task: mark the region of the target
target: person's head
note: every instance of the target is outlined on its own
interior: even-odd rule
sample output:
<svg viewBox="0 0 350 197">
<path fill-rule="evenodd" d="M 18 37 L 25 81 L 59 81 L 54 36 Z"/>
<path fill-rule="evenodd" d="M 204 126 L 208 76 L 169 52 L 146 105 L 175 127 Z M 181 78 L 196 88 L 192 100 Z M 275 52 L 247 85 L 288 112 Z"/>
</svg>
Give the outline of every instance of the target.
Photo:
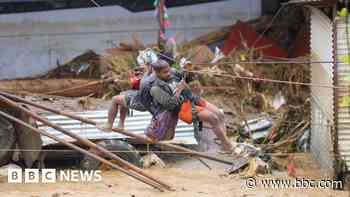
<svg viewBox="0 0 350 197">
<path fill-rule="evenodd" d="M 169 65 L 166 61 L 160 59 L 160 60 L 157 61 L 151 64 L 151 65 L 155 72 L 157 77 L 162 80 L 165 81 L 169 80 L 171 75 L 171 69 Z"/>
</svg>

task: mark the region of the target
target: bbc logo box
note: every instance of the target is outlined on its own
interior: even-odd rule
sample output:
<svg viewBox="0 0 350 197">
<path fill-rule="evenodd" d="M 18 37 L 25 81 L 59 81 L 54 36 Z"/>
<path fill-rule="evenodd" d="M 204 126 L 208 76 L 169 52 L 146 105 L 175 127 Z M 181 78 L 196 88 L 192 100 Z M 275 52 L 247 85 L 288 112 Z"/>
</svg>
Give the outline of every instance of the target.
<svg viewBox="0 0 350 197">
<path fill-rule="evenodd" d="M 63 182 L 98 182 L 102 181 L 102 175 L 100 170 L 92 170 L 90 171 L 76 170 L 56 171 L 56 169 L 41 169 L 41 171 L 38 169 L 8 169 L 8 183 L 56 183 L 56 181 Z"/>
<path fill-rule="evenodd" d="M 56 169 L 42 169 L 41 173 L 40 174 L 39 169 L 25 169 L 24 171 L 21 169 L 8 169 L 8 183 L 40 183 L 38 182 L 45 183 L 55 183 L 56 181 Z"/>
</svg>

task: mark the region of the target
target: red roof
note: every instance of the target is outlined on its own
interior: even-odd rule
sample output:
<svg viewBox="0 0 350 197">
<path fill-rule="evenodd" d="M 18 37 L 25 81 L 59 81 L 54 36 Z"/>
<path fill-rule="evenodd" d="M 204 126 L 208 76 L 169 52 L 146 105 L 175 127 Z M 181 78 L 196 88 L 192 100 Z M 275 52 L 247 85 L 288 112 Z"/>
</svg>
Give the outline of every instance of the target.
<svg viewBox="0 0 350 197">
<path fill-rule="evenodd" d="M 233 26 L 228 38 L 225 40 L 223 48 L 222 47 L 222 52 L 226 55 L 227 55 L 234 49 L 238 48 L 242 48 L 244 42 L 250 48 L 257 48 L 263 55 L 277 57 L 283 57 L 287 58 L 288 54 L 286 50 L 278 46 L 277 45 L 277 44 L 263 36 L 259 38 L 259 34 L 250 26 L 243 22 L 239 21 Z"/>
<path fill-rule="evenodd" d="M 291 58 L 295 58 L 308 55 L 311 53 L 310 40 L 310 32 L 309 25 L 303 27 L 298 34 L 294 42 L 290 56 Z"/>
</svg>

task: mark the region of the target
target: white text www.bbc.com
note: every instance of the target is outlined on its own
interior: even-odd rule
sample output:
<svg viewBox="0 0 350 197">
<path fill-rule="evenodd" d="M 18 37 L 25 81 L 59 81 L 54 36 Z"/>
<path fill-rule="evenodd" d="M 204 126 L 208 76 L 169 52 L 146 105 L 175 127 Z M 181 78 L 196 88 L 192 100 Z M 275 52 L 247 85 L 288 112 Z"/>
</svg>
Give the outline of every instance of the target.
<svg viewBox="0 0 350 197">
<path fill-rule="evenodd" d="M 314 180 L 302 178 L 288 179 L 263 179 L 247 178 L 245 182 L 247 188 L 251 189 L 258 188 L 282 189 L 289 189 L 287 188 L 294 189 L 292 188 L 299 189 L 311 189 L 315 188 L 326 189 L 342 189 L 344 184 L 340 181 L 332 180 Z"/>
</svg>

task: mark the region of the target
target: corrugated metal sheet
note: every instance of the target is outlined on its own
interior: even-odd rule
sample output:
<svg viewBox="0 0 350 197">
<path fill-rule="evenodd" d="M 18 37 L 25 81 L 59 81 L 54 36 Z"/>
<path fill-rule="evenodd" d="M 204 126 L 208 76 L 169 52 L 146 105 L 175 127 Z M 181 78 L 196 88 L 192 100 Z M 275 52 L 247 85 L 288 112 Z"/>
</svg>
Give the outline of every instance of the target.
<svg viewBox="0 0 350 197">
<path fill-rule="evenodd" d="M 117 133 L 108 133 L 101 131 L 94 126 L 83 123 L 79 121 L 68 118 L 63 116 L 50 114 L 41 114 L 46 118 L 52 122 L 59 125 L 64 128 L 82 137 L 93 140 L 96 139 L 117 139 L 126 138 L 125 136 Z M 152 117 L 150 113 L 146 112 L 142 112 L 134 111 L 132 116 L 126 118 L 125 129 L 133 132 L 136 134 L 144 134 L 144 131 L 150 122 Z M 176 130 L 175 137 L 173 141 L 177 143 L 190 144 L 195 144 L 197 143 L 194 137 L 193 126 L 183 122 L 184 121 L 179 121 Z M 107 122 L 107 116 L 108 112 L 106 111 L 92 111 L 78 112 L 74 114 L 96 121 L 98 123 L 103 123 Z M 49 132 L 62 139 L 70 141 L 74 141 L 71 137 L 67 136 L 56 130 L 52 128 L 43 125 L 39 123 L 39 128 Z M 47 145 L 56 143 L 56 142 L 44 136 L 42 137 L 43 145 Z M 119 118 L 118 116 L 116 122 Z"/>
<path fill-rule="evenodd" d="M 340 156 L 345 160 L 349 169 L 350 166 L 350 111 L 348 107 L 340 107 L 341 98 L 345 96 L 349 96 L 350 94 L 349 90 L 340 89 L 342 90 L 338 90 L 338 102 L 335 104 L 338 109 L 338 113 L 336 114 L 337 118 L 338 142 L 338 147 Z M 346 36 L 346 25 L 344 20 L 339 20 L 336 27 L 337 29 L 337 49 L 336 51 L 338 64 L 337 65 L 337 76 L 338 86 L 349 86 L 349 82 L 344 79 L 350 74 L 350 65 L 345 63 L 340 63 L 341 57 L 349 54 L 349 46 L 347 45 L 347 41 L 350 37 L 350 35 Z"/>
<path fill-rule="evenodd" d="M 333 146 L 331 132 L 334 117 L 333 116 L 334 107 L 333 103 L 334 93 L 332 88 L 325 88 L 312 86 L 311 89 L 312 100 L 311 111 L 311 152 L 320 164 L 326 175 L 332 176 L 334 171 L 333 170 L 334 159 L 333 154 Z M 311 55 L 312 61 L 328 61 L 333 59 L 333 31 L 332 24 L 329 18 L 316 8 L 310 8 L 311 14 Z M 311 82 L 313 83 L 329 85 L 333 85 L 333 64 L 327 63 L 320 64 L 311 64 Z"/>
</svg>

